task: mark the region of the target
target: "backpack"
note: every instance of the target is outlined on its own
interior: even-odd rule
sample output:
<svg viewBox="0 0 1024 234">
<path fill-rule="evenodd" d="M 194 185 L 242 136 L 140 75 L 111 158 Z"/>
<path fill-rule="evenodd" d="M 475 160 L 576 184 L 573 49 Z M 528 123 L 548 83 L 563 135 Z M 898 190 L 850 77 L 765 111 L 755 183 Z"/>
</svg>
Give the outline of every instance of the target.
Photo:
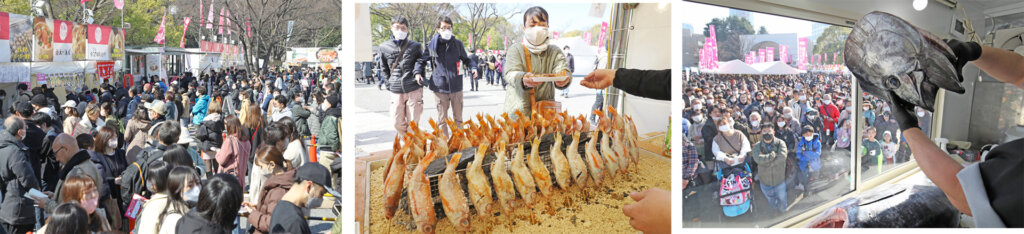
<svg viewBox="0 0 1024 234">
<path fill-rule="evenodd" d="M 132 199 L 134 194 L 138 194 L 148 199 L 151 195 L 151 194 L 146 187 L 146 181 L 144 177 L 145 172 L 148 171 L 148 166 L 152 163 L 163 159 L 163 150 L 155 147 L 149 147 L 141 153 L 137 161 L 128 166 L 121 174 L 121 189 L 120 194 L 122 207 L 128 207 L 129 203 Z"/>
</svg>

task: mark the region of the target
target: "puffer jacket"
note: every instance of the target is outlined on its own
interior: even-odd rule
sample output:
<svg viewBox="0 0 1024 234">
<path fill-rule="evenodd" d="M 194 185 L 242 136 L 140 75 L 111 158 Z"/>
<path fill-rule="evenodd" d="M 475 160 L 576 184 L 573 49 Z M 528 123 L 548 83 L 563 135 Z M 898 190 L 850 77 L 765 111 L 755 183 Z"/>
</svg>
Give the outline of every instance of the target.
<svg viewBox="0 0 1024 234">
<path fill-rule="evenodd" d="M 757 164 L 760 181 L 766 185 L 771 186 L 777 185 L 785 181 L 786 168 L 787 148 L 785 144 L 781 139 L 773 138 L 772 142 L 766 143 L 762 140 L 757 142 L 752 148 L 752 157 Z"/>
<path fill-rule="evenodd" d="M 820 136 L 815 133 L 811 140 L 812 141 L 807 141 L 803 136 L 799 136 L 796 151 L 796 155 L 799 160 L 798 165 L 801 170 L 807 170 L 808 166 L 810 166 L 811 171 L 816 171 L 820 169 L 820 157 L 821 149 Z"/>
<path fill-rule="evenodd" d="M 222 132 L 225 128 L 222 116 L 218 113 L 214 113 L 206 116 L 196 130 L 196 134 L 195 138 L 199 141 L 199 149 L 203 151 L 209 151 L 214 147 L 220 147 L 223 141 Z"/>
<path fill-rule="evenodd" d="M 199 125 L 204 119 L 207 114 L 207 110 L 210 100 L 210 96 L 205 94 L 196 100 L 196 104 L 192 108 L 192 124 Z"/>
<path fill-rule="evenodd" d="M 434 34 L 427 46 L 427 54 L 430 65 L 433 70 L 430 76 L 429 89 L 435 92 L 444 93 L 455 93 L 463 90 L 462 77 L 458 75 L 458 63 L 460 61 L 470 67 L 476 67 L 476 63 L 468 57 L 462 42 L 454 37 L 448 40 L 441 39 L 439 34 Z"/>
<path fill-rule="evenodd" d="M 311 134 L 310 129 L 308 123 L 308 119 L 311 115 L 310 111 L 305 109 L 302 105 L 296 104 L 292 106 L 291 111 L 292 118 L 294 119 L 296 127 L 296 131 L 302 136 L 310 136 Z"/>
<path fill-rule="evenodd" d="M 292 186 L 296 170 L 291 170 L 281 174 L 272 176 L 265 181 L 263 186 L 259 191 L 259 196 L 258 205 L 254 211 L 249 215 L 248 220 L 254 229 L 254 233 L 260 234 L 265 233 L 269 233 L 271 217 L 277 203 Z"/>
<path fill-rule="evenodd" d="M 3 186 L 3 199 L 0 205 L 0 221 L 6 224 L 27 225 L 34 223 L 34 201 L 23 196 L 30 188 L 40 189 L 39 182 L 24 152 L 28 147 L 26 146 L 14 136 L 6 131 L 0 131 L 0 155 L 4 155 L 0 159 L 0 186 Z"/>
<path fill-rule="evenodd" d="M 415 79 L 415 74 L 424 75 L 423 64 L 426 60 L 427 56 L 423 56 L 423 49 L 420 43 L 408 40 L 402 40 L 400 45 L 393 40 L 387 40 L 379 46 L 381 67 L 384 77 L 387 77 L 388 90 L 394 93 L 407 93 L 423 88 Z M 404 43 L 408 43 L 407 47 L 401 58 L 397 57 Z M 391 67 L 396 59 L 400 59 L 396 67 Z"/>
</svg>

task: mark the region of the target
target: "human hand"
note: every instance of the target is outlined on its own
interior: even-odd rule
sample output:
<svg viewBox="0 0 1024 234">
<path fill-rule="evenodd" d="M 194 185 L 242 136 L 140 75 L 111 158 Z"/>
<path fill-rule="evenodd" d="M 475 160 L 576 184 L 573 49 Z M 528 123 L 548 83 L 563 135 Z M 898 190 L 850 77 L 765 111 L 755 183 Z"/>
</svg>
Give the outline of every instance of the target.
<svg viewBox="0 0 1024 234">
<path fill-rule="evenodd" d="M 533 73 L 527 72 L 522 79 L 524 86 L 532 88 L 537 86 L 541 84 L 543 82 L 536 82 L 532 80 Z"/>
<path fill-rule="evenodd" d="M 612 85 L 615 75 L 616 70 L 610 69 L 597 69 L 588 74 L 581 83 L 583 86 L 594 89 L 603 89 L 607 87 Z"/>
<path fill-rule="evenodd" d="M 647 233 L 670 233 L 671 225 L 671 199 L 670 192 L 657 188 L 653 188 L 644 191 L 631 193 L 630 197 L 638 202 L 623 207 L 623 213 L 630 218 L 630 225 L 637 230 Z"/>
<path fill-rule="evenodd" d="M 964 42 L 954 39 L 943 39 L 946 43 L 952 50 L 955 56 L 956 56 L 955 61 L 951 61 L 955 67 L 959 80 L 963 82 L 963 77 L 961 73 L 962 69 L 966 63 L 978 59 L 981 55 L 982 51 L 982 47 L 978 43 L 970 41 Z"/>
<path fill-rule="evenodd" d="M 566 79 L 562 81 L 557 81 L 555 82 L 556 86 L 561 87 L 565 87 L 570 83 L 571 79 L 571 77 L 566 77 Z"/>
<path fill-rule="evenodd" d="M 688 185 L 688 183 L 691 181 L 687 180 L 684 179 L 683 182 L 682 186 L 684 190 L 685 189 L 686 189 Z"/>
<path fill-rule="evenodd" d="M 478 76 L 478 72 L 475 70 L 471 70 L 473 77 L 473 78 L 477 78 Z"/>
<path fill-rule="evenodd" d="M 50 199 L 44 198 L 40 198 L 30 197 L 30 199 L 34 200 L 34 203 L 40 208 L 44 208 L 44 210 L 47 206 L 47 204 Z M 52 196 L 51 194 L 48 194 L 48 196 Z M 45 191 L 44 193 L 46 193 Z"/>
<path fill-rule="evenodd" d="M 417 84 L 418 84 L 422 85 L 422 82 L 423 78 L 421 74 L 417 74 L 416 73 L 415 78 L 417 82 Z"/>
<path fill-rule="evenodd" d="M 907 102 L 899 98 L 893 93 L 892 98 L 893 109 L 890 110 L 892 114 L 893 119 L 899 124 L 901 131 L 905 131 L 912 128 L 919 128 L 919 123 L 917 117 L 913 114 L 914 110 L 914 105 Z"/>
</svg>

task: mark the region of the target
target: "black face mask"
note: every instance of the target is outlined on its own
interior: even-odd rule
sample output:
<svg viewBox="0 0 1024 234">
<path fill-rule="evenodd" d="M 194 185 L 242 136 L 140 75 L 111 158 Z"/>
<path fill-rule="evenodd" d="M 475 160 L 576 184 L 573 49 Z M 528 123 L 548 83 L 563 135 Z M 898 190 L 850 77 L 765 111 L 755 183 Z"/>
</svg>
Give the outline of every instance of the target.
<svg viewBox="0 0 1024 234">
<path fill-rule="evenodd" d="M 774 136 L 771 134 L 770 134 L 764 133 L 766 134 L 762 134 L 763 139 L 765 139 L 765 142 L 769 142 L 773 141 Z"/>
</svg>

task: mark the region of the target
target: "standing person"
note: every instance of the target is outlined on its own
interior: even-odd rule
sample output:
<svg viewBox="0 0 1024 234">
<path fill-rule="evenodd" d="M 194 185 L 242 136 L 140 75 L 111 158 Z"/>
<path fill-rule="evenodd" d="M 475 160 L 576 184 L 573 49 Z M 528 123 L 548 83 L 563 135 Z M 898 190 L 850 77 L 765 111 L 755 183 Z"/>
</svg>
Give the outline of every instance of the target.
<svg viewBox="0 0 1024 234">
<path fill-rule="evenodd" d="M 177 222 L 189 211 L 192 206 L 197 203 L 201 188 L 201 181 L 199 176 L 193 168 L 181 166 L 175 166 L 169 171 L 166 181 L 166 203 L 163 208 L 156 217 L 157 221 L 156 225 L 159 229 L 159 234 L 167 234 L 176 233 Z"/>
<path fill-rule="evenodd" d="M 437 32 L 427 44 L 427 49 L 433 71 L 428 87 L 434 93 L 438 112 L 438 119 L 445 135 L 449 134 L 446 121 L 442 121 L 449 118 L 447 111 L 451 108 L 453 122 L 461 127 L 462 119 L 463 103 L 462 80 L 457 71 L 459 61 L 471 67 L 475 67 L 475 63 L 466 55 L 463 43 L 452 35 L 453 26 L 451 18 L 447 16 L 440 16 L 436 26 Z M 474 80 L 477 76 L 478 71 L 472 70 Z"/>
<path fill-rule="evenodd" d="M 341 103 L 339 97 L 331 95 L 327 97 L 325 102 L 321 106 L 324 110 L 321 115 L 320 133 L 320 137 L 318 144 L 322 145 L 320 148 L 335 152 L 339 152 L 341 148 L 339 129 L 341 128 Z"/>
<path fill-rule="evenodd" d="M 231 174 L 236 176 L 242 186 L 244 187 L 245 176 L 248 168 L 251 144 L 249 144 L 248 139 L 243 139 L 242 127 L 238 118 L 234 116 L 229 116 L 224 122 L 226 133 L 226 137 L 215 157 L 216 161 L 221 173 Z"/>
<path fill-rule="evenodd" d="M 177 234 L 194 234 L 198 233 L 209 234 L 226 234 L 231 233 L 240 208 L 243 200 L 243 190 L 235 176 L 226 174 L 217 174 L 202 184 L 202 188 L 199 194 L 195 208 L 187 212 L 184 216 L 179 219 L 175 228 Z"/>
<path fill-rule="evenodd" d="M 261 234 L 270 232 L 270 226 L 271 216 L 277 203 L 283 196 L 293 185 L 296 172 L 283 157 L 282 152 L 275 148 L 271 147 L 261 147 L 256 154 L 256 158 L 254 163 L 263 178 L 266 178 L 264 183 L 259 185 L 250 185 L 250 201 L 243 204 L 250 214 L 247 219 L 252 226 L 254 233 Z"/>
<path fill-rule="evenodd" d="M 556 89 L 565 89 L 571 82 L 571 77 L 565 80 L 556 82 L 537 82 L 525 77 L 537 74 L 552 74 L 565 73 L 569 71 L 565 61 L 564 55 L 558 47 L 550 44 L 548 29 L 549 16 L 546 10 L 540 7 L 530 7 L 523 15 L 524 31 L 523 40 L 512 45 L 507 53 L 508 58 L 506 62 L 505 78 L 513 89 L 506 92 L 505 113 L 511 113 L 517 110 L 521 111 L 527 116 L 532 115 L 532 107 L 535 103 L 542 102 L 539 106 L 544 105 L 552 106 Z"/>
<path fill-rule="evenodd" d="M 101 187 L 100 194 L 102 205 L 110 216 L 110 221 L 116 227 L 120 227 L 120 222 L 114 218 L 120 218 L 121 204 L 119 193 L 120 192 L 119 177 L 128 165 L 125 155 L 125 151 L 118 148 L 118 133 L 110 126 L 104 126 L 99 130 L 94 138 L 94 144 L 90 154 L 91 159 L 98 169 L 103 177 L 104 184 L 98 185 Z"/>
<path fill-rule="evenodd" d="M 478 57 L 477 68 L 481 73 L 482 78 L 489 78 L 487 73 L 491 71 L 488 68 L 488 64 L 489 58 L 487 52 L 485 51 L 478 50 Z M 477 81 L 477 85 L 474 85 L 474 91 L 479 91 L 478 85 L 479 83 L 479 78 Z M 491 83 L 490 79 L 486 82 Z"/>
<path fill-rule="evenodd" d="M 506 88 L 507 83 L 505 81 L 503 77 L 504 67 L 504 55 L 499 54 L 495 64 L 497 72 L 496 73 L 496 78 L 497 82 L 500 82 L 503 90 L 507 89 Z"/>
<path fill-rule="evenodd" d="M 94 232 L 109 231 L 113 229 L 104 214 L 97 213 L 97 208 L 100 208 L 102 197 L 99 192 L 99 185 L 95 184 L 93 179 L 86 175 L 75 175 L 68 178 L 63 187 L 61 192 L 62 196 L 61 203 L 77 202 L 86 212 L 88 216 L 88 225 L 87 230 Z M 105 212 L 115 212 L 115 210 L 108 210 Z"/>
<path fill-rule="evenodd" d="M 823 146 L 830 147 L 834 144 L 835 140 L 835 136 L 838 120 L 841 113 L 838 108 L 833 102 L 832 95 L 830 94 L 825 94 L 823 99 L 822 104 L 819 108 L 819 111 L 822 117 L 822 122 L 824 127 L 823 131 L 824 135 L 823 140 Z"/>
<path fill-rule="evenodd" d="M 484 71 L 479 69 L 479 65 L 482 61 L 479 55 L 476 53 L 468 52 L 470 63 L 462 63 L 464 70 L 476 71 L 479 73 Z M 470 80 L 471 85 L 470 86 L 470 91 L 477 91 L 478 84 L 480 77 L 478 76 L 473 76 L 467 72 L 466 74 Z"/>
<path fill-rule="evenodd" d="M 32 232 L 36 224 L 34 215 L 22 215 L 34 213 L 33 200 L 22 196 L 31 189 L 41 189 L 38 180 L 27 159 L 23 149 L 28 149 L 20 140 L 27 134 L 24 120 L 11 115 L 4 120 L 4 130 L 0 132 L 0 180 L 3 191 L 3 198 L 0 204 L 0 225 L 8 234 Z"/>
<path fill-rule="evenodd" d="M 379 49 L 382 53 L 381 60 L 385 76 L 388 77 L 389 89 L 392 93 L 391 98 L 391 111 L 394 118 L 394 125 L 397 131 L 403 134 L 410 130 L 409 121 L 418 121 L 422 112 L 423 80 L 424 71 L 423 64 L 424 60 L 422 45 L 408 38 L 408 20 L 401 16 L 397 16 L 391 20 L 392 40 L 388 40 L 379 45 Z"/>
<path fill-rule="evenodd" d="M 71 202 L 62 204 L 56 208 L 53 214 L 47 220 L 45 225 L 34 233 L 48 234 L 52 233 L 67 234 L 88 234 L 93 232 L 88 231 L 89 223 L 89 216 L 79 203 L 75 202 Z M 4 233 L 1 229 L 0 233 Z"/>
<path fill-rule="evenodd" d="M 101 173 L 95 164 L 90 160 L 91 158 L 88 152 L 79 148 L 76 139 L 67 134 L 62 134 L 57 136 L 52 147 L 57 160 L 62 166 L 58 176 L 59 180 L 55 190 L 56 194 L 49 194 L 48 198 L 37 199 L 35 204 L 44 209 L 46 213 L 50 214 L 63 198 L 64 194 L 62 193 L 64 185 L 70 177 L 81 174 L 87 175 L 94 180 L 94 184 L 99 185 L 103 184 Z"/>
<path fill-rule="evenodd" d="M 205 86 L 199 86 L 196 92 L 196 96 L 198 96 L 196 103 L 192 108 L 191 113 L 193 117 L 192 118 L 191 124 L 196 125 L 200 125 L 204 119 L 207 113 L 208 106 L 211 100 L 210 96 L 207 94 L 207 90 Z"/>
<path fill-rule="evenodd" d="M 570 77 L 574 72 L 575 71 L 574 66 L 574 58 L 572 54 L 570 52 L 570 47 L 567 45 L 563 47 L 563 51 L 565 54 L 565 60 L 567 63 L 569 74 Z M 566 89 L 562 89 L 562 96 L 566 98 L 568 98 L 568 87 L 564 88 Z"/>
<path fill-rule="evenodd" d="M 760 181 L 760 187 L 767 199 L 773 211 L 773 216 L 786 212 L 788 205 L 786 185 L 785 181 L 786 175 L 786 167 L 788 150 L 784 142 L 780 139 L 774 137 L 774 126 L 767 124 L 762 127 L 762 140 L 754 145 L 752 151 L 752 157 L 757 164 Z"/>
<path fill-rule="evenodd" d="M 821 166 L 820 160 L 821 148 L 821 144 L 820 135 L 816 134 L 810 126 L 804 126 L 797 144 L 796 151 L 796 156 L 798 160 L 799 171 L 797 175 L 798 185 L 804 191 L 803 193 L 805 198 L 811 195 L 810 179 L 817 176 L 816 175 Z"/>
<path fill-rule="evenodd" d="M 330 193 L 336 197 L 340 197 L 340 194 L 330 188 L 331 180 L 331 176 L 329 170 L 322 165 L 315 163 L 309 163 L 297 169 L 293 185 L 281 198 L 275 207 L 271 217 L 270 228 L 271 233 L 282 233 L 305 234 L 311 233 L 308 223 L 304 217 L 302 209 L 310 205 L 311 201 L 320 200 L 325 193 Z"/>
<path fill-rule="evenodd" d="M 223 141 L 222 133 L 225 128 L 225 122 L 222 116 L 222 106 L 220 101 L 215 100 L 210 102 L 206 111 L 206 115 L 202 120 L 196 130 L 195 137 L 199 142 L 199 149 L 202 154 L 202 158 L 205 162 L 207 175 L 220 172 L 218 165 L 215 160 L 214 155 L 218 155 L 220 151 L 225 151 L 221 148 Z"/>
</svg>

